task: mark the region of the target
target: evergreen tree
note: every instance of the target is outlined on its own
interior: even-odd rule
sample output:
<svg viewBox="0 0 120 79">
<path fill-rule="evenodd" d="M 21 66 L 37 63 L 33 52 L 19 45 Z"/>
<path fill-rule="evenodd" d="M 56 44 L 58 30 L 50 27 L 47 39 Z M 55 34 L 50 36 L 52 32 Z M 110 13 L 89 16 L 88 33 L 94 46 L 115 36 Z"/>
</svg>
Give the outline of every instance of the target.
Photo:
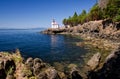
<svg viewBox="0 0 120 79">
<path fill-rule="evenodd" d="M 88 13 L 84 10 L 81 12 L 82 13 L 78 15 L 75 11 L 74 15 L 71 17 L 71 15 L 68 19 L 64 19 L 63 21 L 63 24 L 66 25 L 75 26 L 79 24 L 82 24 L 88 21 L 97 20 L 109 18 L 113 20 L 114 21 L 120 21 L 120 0 L 106 0 L 106 4 L 104 5 L 107 7 L 102 8 L 97 4 L 96 4 L 92 7 Z"/>
<path fill-rule="evenodd" d="M 76 26 L 78 23 L 78 16 L 76 12 L 75 12 L 72 18 L 72 26 Z"/>
<path fill-rule="evenodd" d="M 73 16 L 73 18 L 77 18 L 78 16 L 76 12 L 75 12 Z"/>
<path fill-rule="evenodd" d="M 97 20 L 102 19 L 102 13 L 98 5 L 99 4 L 95 4 L 91 9 L 90 12 L 89 16 L 90 14 L 89 18 L 90 16 L 90 20 Z"/>
<path fill-rule="evenodd" d="M 85 22 L 86 18 L 86 14 L 87 14 L 85 10 L 83 10 L 81 14 L 78 16 L 78 20 L 79 24 L 81 24 Z"/>
<path fill-rule="evenodd" d="M 66 25 L 67 25 L 67 21 L 66 17 L 63 21 L 63 24 Z"/>
</svg>

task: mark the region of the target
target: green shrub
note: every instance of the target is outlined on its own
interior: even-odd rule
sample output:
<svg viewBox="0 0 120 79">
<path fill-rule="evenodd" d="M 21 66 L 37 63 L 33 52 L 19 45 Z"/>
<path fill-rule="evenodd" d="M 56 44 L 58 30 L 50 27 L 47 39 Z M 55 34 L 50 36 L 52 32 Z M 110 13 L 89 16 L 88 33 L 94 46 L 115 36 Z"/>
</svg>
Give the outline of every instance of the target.
<svg viewBox="0 0 120 79">
<path fill-rule="evenodd" d="M 120 15 L 118 15 L 112 20 L 116 22 L 120 21 Z"/>
</svg>

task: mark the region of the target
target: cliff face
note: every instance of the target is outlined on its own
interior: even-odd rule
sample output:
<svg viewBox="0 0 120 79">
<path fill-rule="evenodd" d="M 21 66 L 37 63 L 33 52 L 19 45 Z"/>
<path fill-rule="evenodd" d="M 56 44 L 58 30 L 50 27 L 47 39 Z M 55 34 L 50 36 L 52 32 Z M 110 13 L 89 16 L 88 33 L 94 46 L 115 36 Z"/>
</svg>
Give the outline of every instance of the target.
<svg viewBox="0 0 120 79">
<path fill-rule="evenodd" d="M 108 4 L 109 0 L 99 0 L 98 4 L 101 9 L 106 8 L 107 4 Z"/>
</svg>

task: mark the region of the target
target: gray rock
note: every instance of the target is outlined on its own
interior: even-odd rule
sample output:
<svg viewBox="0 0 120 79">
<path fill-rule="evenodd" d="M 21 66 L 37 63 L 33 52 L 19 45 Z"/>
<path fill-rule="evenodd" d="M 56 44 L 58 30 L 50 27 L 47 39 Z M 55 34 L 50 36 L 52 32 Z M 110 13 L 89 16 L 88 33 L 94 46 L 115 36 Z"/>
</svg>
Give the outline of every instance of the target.
<svg viewBox="0 0 120 79">
<path fill-rule="evenodd" d="M 102 9 L 106 8 L 107 4 L 108 4 L 109 0 L 99 0 L 98 4 L 101 9 Z"/>
<path fill-rule="evenodd" d="M 99 64 L 101 58 L 101 54 L 99 53 L 95 53 L 97 54 L 94 54 L 92 58 L 88 61 L 87 65 L 89 66 L 91 70 L 94 70 Z"/>
<path fill-rule="evenodd" d="M 27 66 L 32 67 L 33 65 L 33 57 L 32 59 L 31 57 L 27 59 L 25 63 Z"/>
<path fill-rule="evenodd" d="M 16 78 L 12 75 L 7 75 L 6 79 L 14 79 Z"/>
<path fill-rule="evenodd" d="M 53 68 L 47 68 L 49 69 L 45 69 L 47 70 L 45 71 L 47 75 L 48 79 L 60 79 L 60 77 L 58 75 L 57 71 Z"/>
<path fill-rule="evenodd" d="M 120 46 L 118 49 L 114 51 L 109 55 L 108 56 L 106 59 L 106 60 L 102 68 L 96 71 L 90 71 L 89 76 L 88 74 L 88 79 L 120 79 Z"/>
<path fill-rule="evenodd" d="M 37 75 L 37 79 L 48 79 L 47 76 L 45 72 L 42 72 Z"/>
<path fill-rule="evenodd" d="M 39 58 L 35 58 L 34 61 L 34 65 L 38 63 L 42 63 L 42 60 Z"/>
<path fill-rule="evenodd" d="M 33 69 L 33 73 L 36 77 L 40 72 L 40 69 L 34 68 Z"/>
</svg>

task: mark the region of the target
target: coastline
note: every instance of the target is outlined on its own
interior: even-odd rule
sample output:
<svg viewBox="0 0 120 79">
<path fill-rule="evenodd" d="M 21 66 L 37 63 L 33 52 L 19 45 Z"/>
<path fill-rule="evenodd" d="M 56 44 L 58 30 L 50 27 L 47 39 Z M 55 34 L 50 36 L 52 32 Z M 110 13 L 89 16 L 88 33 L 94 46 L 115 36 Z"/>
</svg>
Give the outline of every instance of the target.
<svg viewBox="0 0 120 79">
<path fill-rule="evenodd" d="M 94 49 L 93 51 L 97 50 L 101 50 L 100 55 L 100 59 L 98 59 L 96 67 L 92 69 L 91 68 L 87 68 L 86 70 L 86 67 L 82 69 L 85 73 L 88 71 L 92 72 L 90 73 L 92 76 L 94 74 L 91 74 L 93 72 L 94 72 L 101 70 L 104 66 L 104 65 L 107 60 L 106 59 L 112 54 L 109 52 L 112 52 L 118 49 L 119 49 L 120 45 L 120 30 L 119 23 L 114 23 L 109 19 L 104 19 L 106 20 L 91 21 L 83 24 L 83 25 L 71 27 L 69 28 L 65 28 L 51 29 L 53 28 L 49 29 L 48 29 L 42 32 L 44 34 L 56 34 L 71 35 L 75 37 L 79 37 L 83 39 L 85 41 L 81 42 L 77 42 L 76 45 L 79 46 L 86 46 L 86 48 L 91 49 L 89 50 Z M 85 59 L 86 63 L 90 61 L 88 60 L 92 60 L 91 64 L 92 62 L 93 64 L 93 62 L 92 58 L 88 58 L 86 61 Z M 84 77 L 83 79 L 86 77 L 84 76 L 86 75 L 81 73 Z M 90 56 L 90 57 L 94 56 L 95 53 Z M 91 78 L 91 79 L 95 79 L 93 78 L 95 77 Z M 87 76 L 86 78 L 88 79 Z M 95 57 L 97 57 L 96 55 Z M 93 73 L 95 74 L 97 73 Z"/>
<path fill-rule="evenodd" d="M 101 24 L 104 21 L 98 21 L 93 22 L 93 21 L 82 25 L 82 27 L 81 26 L 69 28 L 65 29 L 66 28 L 58 29 L 49 29 L 42 32 L 42 33 L 49 34 L 56 34 L 71 35 L 76 38 L 81 38 L 85 41 L 81 42 L 76 42 L 76 45 L 79 46 L 85 46 L 85 48 L 91 50 L 90 52 L 86 54 L 83 58 L 84 58 L 85 63 L 83 67 L 79 69 L 79 67 L 75 64 L 70 64 L 65 68 L 61 68 L 64 67 L 60 64 L 56 62 L 56 67 L 54 66 L 52 66 L 48 63 L 46 63 L 39 58 L 33 58 L 29 57 L 28 59 L 24 60 L 24 59 L 21 55 L 19 50 L 17 49 L 14 53 L 2 52 L 0 54 L 0 61 L 1 59 L 0 68 L 0 75 L 1 73 L 0 78 L 7 79 L 15 79 L 13 78 L 20 79 L 61 79 L 99 79 L 102 77 L 105 79 L 109 79 L 109 76 L 113 76 L 111 78 L 117 79 L 115 78 L 117 77 L 118 79 L 119 75 L 120 71 L 116 71 L 118 68 L 119 70 L 120 63 L 119 65 L 120 51 L 120 45 L 119 38 L 116 39 L 116 37 L 119 37 L 119 30 L 116 31 L 118 31 L 117 34 L 114 34 L 115 31 L 105 33 L 108 29 L 102 29 L 102 31 L 101 32 L 100 28 L 103 27 Z M 94 29 L 91 27 L 88 26 L 91 25 L 90 26 L 95 25 L 92 27 L 98 27 L 98 25 L 101 25 L 99 28 L 99 31 L 99 32 L 95 30 L 98 30 L 98 28 Z M 109 34 L 113 34 L 114 37 L 110 38 Z M 118 75 L 114 75 L 113 73 L 119 74 Z M 106 69 L 110 68 L 109 69 L 109 70 Z M 105 27 L 108 28 L 107 26 Z M 82 30 L 80 29 L 82 28 Z M 87 32 L 86 30 L 87 28 Z M 99 49 L 99 53 L 98 51 Z M 116 66 L 117 64 L 117 68 Z M 54 32 L 56 33 L 53 33 Z M 106 37 L 107 36 L 109 37 Z"/>
<path fill-rule="evenodd" d="M 75 44 L 78 46 L 88 46 L 90 45 L 96 48 L 108 50 L 111 49 L 109 50 L 113 50 L 119 47 L 120 43 L 120 29 L 119 25 L 120 23 L 113 23 L 110 19 L 106 19 L 104 20 L 92 21 L 85 23 L 82 25 L 72 27 L 66 28 L 58 28 L 54 29 L 50 28 L 41 32 L 41 33 L 46 34 L 54 34 L 52 35 L 56 34 L 69 35 L 79 38 L 81 38 L 85 41 L 82 42 L 79 42 Z"/>
<path fill-rule="evenodd" d="M 120 72 L 115 70 L 119 69 L 120 63 L 119 64 L 120 58 L 120 47 L 118 48 L 114 50 L 106 56 L 104 62 L 101 67 L 101 62 L 102 54 L 99 53 L 99 52 L 93 55 L 87 62 L 83 69 L 80 70 L 85 72 L 84 73 L 80 73 L 80 72 L 75 64 L 71 64 L 69 65 L 67 70 L 65 71 L 60 71 L 58 70 L 54 67 L 49 64 L 44 62 L 39 58 L 32 58 L 30 57 L 25 60 L 24 59 L 21 55 L 19 49 L 18 49 L 13 53 L 4 52 L 0 52 L 0 62 L 1 60 L 0 67 L 0 78 L 3 79 L 35 79 L 97 79 L 95 78 L 100 79 L 102 76 L 105 79 L 110 77 L 108 76 L 112 76 L 112 78 L 119 78 L 119 72 Z M 115 75 L 113 73 L 117 73 L 118 75 Z M 109 69 L 109 70 L 106 69 L 110 68 Z M 110 75 L 112 74 L 114 75 Z"/>
</svg>

